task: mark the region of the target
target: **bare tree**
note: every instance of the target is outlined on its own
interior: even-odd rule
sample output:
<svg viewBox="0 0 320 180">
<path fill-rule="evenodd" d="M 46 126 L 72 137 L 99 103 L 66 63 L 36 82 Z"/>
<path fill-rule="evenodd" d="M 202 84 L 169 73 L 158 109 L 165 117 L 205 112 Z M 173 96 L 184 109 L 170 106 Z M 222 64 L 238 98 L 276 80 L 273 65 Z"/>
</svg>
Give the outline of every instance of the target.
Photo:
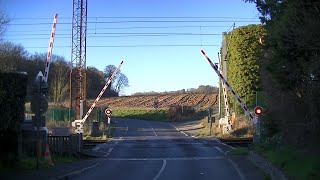
<svg viewBox="0 0 320 180">
<path fill-rule="evenodd" d="M 124 89 L 122 88 L 128 87 L 129 85 L 129 81 L 127 77 L 123 73 L 119 73 L 119 74 L 116 79 L 115 85 L 114 87 L 116 92 L 119 93 Z"/>
<path fill-rule="evenodd" d="M 10 21 L 10 19 L 6 16 L 4 12 L 0 11 L 0 41 L 1 41 L 3 36 L 6 31 L 7 25 Z"/>
<path fill-rule="evenodd" d="M 21 71 L 23 68 L 23 62 L 27 57 L 27 53 L 23 47 L 23 46 L 11 43 L 12 42 L 4 42 L 0 43 L 0 71 L 5 72 L 10 72 Z"/>
<path fill-rule="evenodd" d="M 50 87 L 50 91 L 51 99 L 56 105 L 63 102 L 65 99 L 67 95 L 68 87 L 69 89 L 68 82 L 68 78 L 69 70 L 68 65 L 64 59 L 63 57 L 56 57 L 51 66 L 51 73 L 48 75 L 51 75 L 51 79 L 49 79 Z"/>
<path fill-rule="evenodd" d="M 105 74 L 101 71 L 94 67 L 92 67 L 88 66 L 87 69 L 86 73 L 87 81 L 86 86 L 87 84 L 87 97 L 88 99 L 92 98 L 96 98 L 99 93 L 103 87 L 105 83 Z"/>
<path fill-rule="evenodd" d="M 113 65 L 109 65 L 107 66 L 106 66 L 104 70 L 105 76 L 105 78 L 107 78 L 111 77 L 113 73 L 116 69 L 117 68 Z"/>
</svg>

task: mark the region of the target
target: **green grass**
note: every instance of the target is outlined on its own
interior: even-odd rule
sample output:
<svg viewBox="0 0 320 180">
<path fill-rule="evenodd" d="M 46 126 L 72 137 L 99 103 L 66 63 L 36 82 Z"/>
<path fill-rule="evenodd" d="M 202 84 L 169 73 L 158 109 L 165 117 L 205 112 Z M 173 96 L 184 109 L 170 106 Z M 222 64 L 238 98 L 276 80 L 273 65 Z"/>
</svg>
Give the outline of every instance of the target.
<svg viewBox="0 0 320 180">
<path fill-rule="evenodd" d="M 292 178 L 297 179 L 320 179 L 320 155 L 311 155 L 307 153 L 299 151 L 295 148 L 285 147 L 277 150 L 263 147 L 259 146 L 254 146 L 255 151 L 262 155 L 263 156 L 267 159 L 273 164 L 282 169 L 285 174 Z"/>
<path fill-rule="evenodd" d="M 166 110 L 158 109 L 128 109 L 130 108 L 124 109 L 120 109 L 120 108 L 118 109 L 113 109 L 112 115 L 113 117 L 124 118 L 138 119 L 145 120 L 164 121 L 168 121 L 167 115 L 167 111 Z"/>
<path fill-rule="evenodd" d="M 180 117 L 178 118 L 180 119 L 169 119 L 168 116 L 168 110 L 166 109 L 154 109 L 150 108 L 146 109 L 134 108 L 114 108 L 112 114 L 113 117 L 122 118 L 139 119 L 143 120 L 160 121 L 166 122 L 179 121 L 187 121 L 201 119 L 208 114 L 207 113 L 206 111 L 199 111 L 195 113 L 192 115 L 184 115 Z"/>
</svg>

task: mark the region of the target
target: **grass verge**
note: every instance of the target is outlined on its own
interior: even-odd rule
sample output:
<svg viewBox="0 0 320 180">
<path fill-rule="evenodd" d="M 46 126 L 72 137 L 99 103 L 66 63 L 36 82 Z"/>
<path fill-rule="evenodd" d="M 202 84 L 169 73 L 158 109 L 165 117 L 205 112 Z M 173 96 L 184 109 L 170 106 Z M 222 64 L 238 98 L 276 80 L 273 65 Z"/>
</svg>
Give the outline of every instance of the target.
<svg viewBox="0 0 320 180">
<path fill-rule="evenodd" d="M 290 179 L 320 179 L 320 155 L 312 155 L 297 149 L 290 147 L 283 147 L 279 149 L 266 148 L 261 146 L 255 145 L 253 149 L 264 157 L 270 162 L 281 169 Z"/>
<path fill-rule="evenodd" d="M 1 164 L 0 165 L 0 170 L 2 171 L 6 171 L 25 170 L 29 170 L 36 169 L 37 161 L 36 157 L 30 157 L 24 156 L 26 157 L 23 157 L 17 162 L 13 165 L 9 167 L 6 167 Z M 52 158 L 53 163 L 56 165 L 78 161 L 79 159 L 75 157 L 71 156 L 61 156 L 53 155 Z M 50 167 L 51 167 L 48 163 L 44 158 L 40 158 L 39 163 L 39 169 L 46 169 Z"/>
</svg>

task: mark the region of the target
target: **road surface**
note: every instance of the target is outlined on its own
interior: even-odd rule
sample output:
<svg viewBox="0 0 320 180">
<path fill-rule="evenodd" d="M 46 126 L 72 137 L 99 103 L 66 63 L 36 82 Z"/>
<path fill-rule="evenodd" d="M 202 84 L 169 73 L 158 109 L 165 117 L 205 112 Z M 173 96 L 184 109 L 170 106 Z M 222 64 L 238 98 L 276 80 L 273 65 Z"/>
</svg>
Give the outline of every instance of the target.
<svg viewBox="0 0 320 180">
<path fill-rule="evenodd" d="M 168 123 L 126 119 L 119 119 L 115 121 L 116 129 L 114 133 L 114 137 L 105 144 L 101 144 L 93 149 L 95 153 L 101 157 L 96 160 L 100 165 L 72 178 L 79 180 L 91 179 L 98 180 L 113 179 L 142 180 L 156 180 L 179 179 L 187 180 L 195 179 L 199 180 L 212 179 L 241 179 L 264 179 L 260 172 L 247 161 L 245 157 L 242 158 L 225 156 L 225 152 L 232 148 L 221 143 L 214 139 L 199 139 L 190 137 L 183 133 L 176 130 L 174 126 Z"/>
</svg>

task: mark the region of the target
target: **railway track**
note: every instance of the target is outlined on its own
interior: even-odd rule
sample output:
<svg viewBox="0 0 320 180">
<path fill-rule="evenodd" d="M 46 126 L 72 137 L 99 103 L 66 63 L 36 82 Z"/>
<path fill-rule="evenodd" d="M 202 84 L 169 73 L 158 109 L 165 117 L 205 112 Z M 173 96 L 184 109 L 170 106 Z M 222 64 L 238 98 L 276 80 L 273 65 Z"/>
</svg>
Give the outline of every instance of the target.
<svg viewBox="0 0 320 180">
<path fill-rule="evenodd" d="M 96 145 L 105 143 L 108 141 L 106 140 L 83 140 L 83 148 L 86 149 L 94 148 Z"/>
<path fill-rule="evenodd" d="M 227 144 L 231 146 L 247 146 L 253 143 L 253 139 L 251 138 L 219 138 L 219 141 L 223 143 Z M 83 148 L 86 149 L 94 148 L 97 145 L 102 144 L 107 142 L 107 140 L 83 140 Z"/>
<path fill-rule="evenodd" d="M 253 138 L 219 138 L 220 142 L 233 146 L 247 146 L 253 143 Z"/>
</svg>

